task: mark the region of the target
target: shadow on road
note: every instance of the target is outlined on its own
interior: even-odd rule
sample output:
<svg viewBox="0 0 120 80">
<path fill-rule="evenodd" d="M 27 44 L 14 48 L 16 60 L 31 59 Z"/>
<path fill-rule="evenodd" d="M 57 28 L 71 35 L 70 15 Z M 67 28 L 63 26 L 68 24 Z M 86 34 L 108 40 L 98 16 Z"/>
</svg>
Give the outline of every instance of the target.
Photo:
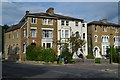
<svg viewBox="0 0 120 80">
<path fill-rule="evenodd" d="M 46 67 L 42 66 L 38 66 L 26 64 L 19 64 L 12 62 L 3 62 L 2 65 L 2 78 L 25 78 L 32 77 L 37 75 L 41 75 L 47 72 L 48 70 L 47 71 Z"/>
</svg>

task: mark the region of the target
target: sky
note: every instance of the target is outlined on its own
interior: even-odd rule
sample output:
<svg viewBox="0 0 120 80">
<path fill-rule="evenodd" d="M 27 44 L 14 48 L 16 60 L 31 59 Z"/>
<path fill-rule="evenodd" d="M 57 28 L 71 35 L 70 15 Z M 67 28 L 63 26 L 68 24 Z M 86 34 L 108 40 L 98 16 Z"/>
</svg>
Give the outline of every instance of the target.
<svg viewBox="0 0 120 80">
<path fill-rule="evenodd" d="M 2 2 L 2 24 L 0 24 L 0 25 L 9 24 L 7 25 L 12 25 L 17 24 L 20 20 L 25 14 L 25 11 L 29 11 L 28 10 L 33 13 L 44 12 L 49 8 L 52 7 L 54 8 L 55 13 L 73 17 L 83 19 L 87 22 L 96 21 L 103 19 L 107 19 L 108 21 L 112 23 L 116 23 L 117 25 L 118 21 L 118 2 Z"/>
</svg>

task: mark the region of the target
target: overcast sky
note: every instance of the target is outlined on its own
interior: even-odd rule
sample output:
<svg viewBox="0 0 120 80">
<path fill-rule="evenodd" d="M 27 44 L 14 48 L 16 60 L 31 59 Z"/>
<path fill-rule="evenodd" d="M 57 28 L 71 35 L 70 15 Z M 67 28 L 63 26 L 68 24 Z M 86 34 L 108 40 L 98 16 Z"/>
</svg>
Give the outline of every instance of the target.
<svg viewBox="0 0 120 80">
<path fill-rule="evenodd" d="M 49 7 L 53 7 L 55 11 L 55 13 L 61 14 L 64 15 L 78 18 L 83 19 L 88 22 L 95 21 L 103 19 L 108 19 L 108 21 L 114 23 L 118 23 L 118 2 L 3 2 L 2 5 L 2 25 L 5 24 L 11 25 L 16 24 L 20 21 L 21 18 L 25 15 L 25 11 L 28 10 L 31 12 L 45 12 Z"/>
</svg>

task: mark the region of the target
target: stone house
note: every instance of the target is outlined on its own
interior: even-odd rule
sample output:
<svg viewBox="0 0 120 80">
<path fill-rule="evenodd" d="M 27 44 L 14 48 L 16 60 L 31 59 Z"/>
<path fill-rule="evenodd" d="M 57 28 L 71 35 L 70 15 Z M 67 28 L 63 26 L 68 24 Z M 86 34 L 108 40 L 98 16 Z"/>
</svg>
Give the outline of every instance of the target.
<svg viewBox="0 0 120 80">
<path fill-rule="evenodd" d="M 7 59 L 11 56 L 9 55 L 17 54 L 19 58 L 19 60 L 25 60 L 26 52 L 26 47 L 29 45 L 39 45 L 46 48 L 52 48 L 58 53 L 55 55 L 60 55 L 59 50 L 59 46 L 54 42 L 56 42 L 62 38 L 69 38 L 72 32 L 75 33 L 77 31 L 79 31 L 79 35 L 80 33 L 86 41 L 87 42 L 87 24 L 83 22 L 85 21 L 83 19 L 79 19 L 67 16 L 56 14 L 54 12 L 54 8 L 50 8 L 44 13 L 31 13 L 28 11 L 26 11 L 26 13 L 23 18 L 22 18 L 18 24 L 12 26 L 8 29 L 4 35 L 5 35 L 5 42 L 4 46 L 5 58 Z M 87 44 L 85 45 L 86 55 L 87 53 Z M 83 28 L 81 27 L 84 26 Z"/>
<path fill-rule="evenodd" d="M 120 25 L 107 22 L 107 20 L 105 19 L 99 21 L 95 21 L 88 23 L 88 27 L 87 28 L 88 32 L 87 36 L 88 34 L 88 46 L 89 52 L 88 50 L 89 54 L 92 50 L 93 51 L 93 55 L 97 58 L 102 58 L 103 56 L 103 59 L 106 55 L 106 49 L 110 47 L 110 46 L 119 47 L 120 47 Z"/>
</svg>

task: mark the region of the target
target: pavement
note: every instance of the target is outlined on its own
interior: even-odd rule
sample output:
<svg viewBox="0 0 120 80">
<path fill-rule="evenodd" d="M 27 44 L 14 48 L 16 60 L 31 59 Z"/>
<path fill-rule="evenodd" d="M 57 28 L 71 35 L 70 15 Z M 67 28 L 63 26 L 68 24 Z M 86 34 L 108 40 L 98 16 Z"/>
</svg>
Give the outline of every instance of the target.
<svg viewBox="0 0 120 80">
<path fill-rule="evenodd" d="M 2 65 L 3 70 L 2 73 L 3 73 L 2 76 L 4 78 L 60 78 L 60 80 L 64 80 L 61 78 L 79 78 L 77 79 L 82 78 L 116 78 L 112 80 L 114 80 L 117 79 L 119 74 L 118 70 L 118 65 L 114 64 L 110 65 L 111 64 L 89 64 L 91 65 L 87 64 L 62 64 L 64 65 L 52 64 L 36 63 L 28 62 L 30 63 L 26 62 L 27 63 L 21 62 L 16 62 L 18 63 L 12 62 L 3 62 Z"/>
</svg>

